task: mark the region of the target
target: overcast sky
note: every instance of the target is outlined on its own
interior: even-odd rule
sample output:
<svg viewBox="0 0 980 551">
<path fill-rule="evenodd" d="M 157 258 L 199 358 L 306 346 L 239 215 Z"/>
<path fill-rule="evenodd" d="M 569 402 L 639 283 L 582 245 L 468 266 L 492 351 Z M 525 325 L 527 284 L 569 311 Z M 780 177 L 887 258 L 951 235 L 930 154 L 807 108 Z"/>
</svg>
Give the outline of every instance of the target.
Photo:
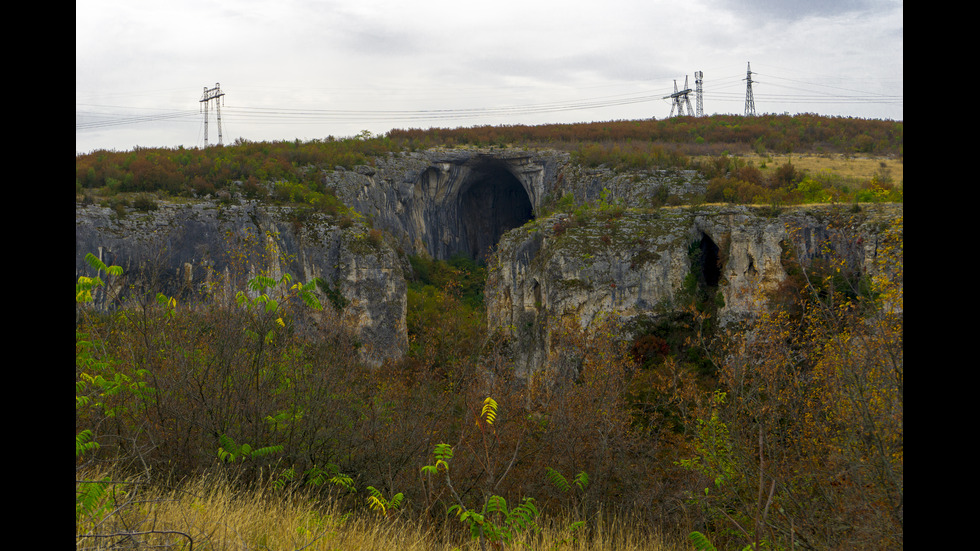
<svg viewBox="0 0 980 551">
<path fill-rule="evenodd" d="M 437 0 L 172 0 L 152 3 L 129 0 L 77 0 L 76 5 L 76 152 L 141 147 L 204 147 L 203 91 L 220 83 L 223 142 L 229 144 L 240 137 L 253 141 L 348 137 L 365 130 L 379 135 L 393 128 L 457 127 L 490 124 L 537 124 L 669 117 L 674 86 L 695 88 L 694 72 L 703 71 L 704 113 L 744 113 L 747 63 L 751 64 L 756 113 L 812 113 L 903 121 L 903 2 L 899 0 L 683 0 L 606 0 L 602 1 L 500 0 L 481 2 Z M 208 143 L 219 141 L 214 102 L 210 102 Z"/>
</svg>

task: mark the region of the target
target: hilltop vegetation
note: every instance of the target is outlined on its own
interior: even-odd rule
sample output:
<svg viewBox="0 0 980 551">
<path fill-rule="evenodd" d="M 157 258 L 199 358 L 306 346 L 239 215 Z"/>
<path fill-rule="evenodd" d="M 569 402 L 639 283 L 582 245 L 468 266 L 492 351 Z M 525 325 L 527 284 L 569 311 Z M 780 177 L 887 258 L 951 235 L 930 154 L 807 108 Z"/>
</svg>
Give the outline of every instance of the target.
<svg viewBox="0 0 980 551">
<path fill-rule="evenodd" d="M 275 202 L 298 202 L 335 210 L 337 206 L 318 177 L 319 171 L 369 165 L 377 155 L 438 147 L 518 147 L 563 149 L 572 153 L 574 161 L 585 166 L 604 165 L 622 170 L 692 168 L 730 180 L 724 187 L 739 188 L 738 182 L 773 188 L 761 181 L 764 168 L 740 166 L 730 159 L 746 155 L 859 155 L 902 160 L 903 156 L 903 122 L 823 117 L 813 115 L 744 117 L 716 115 L 712 117 L 534 126 L 484 126 L 467 128 L 392 130 L 382 137 L 366 133 L 350 138 L 301 141 L 255 142 L 239 139 L 229 146 L 205 148 L 139 148 L 123 152 L 99 150 L 76 156 L 76 199 L 147 208 L 155 199 L 211 196 L 228 199 L 236 195 Z M 846 189 L 845 196 L 866 183 L 870 176 L 860 180 L 811 174 L 815 182 L 810 187 Z M 734 192 L 742 203 L 767 194 L 743 189 Z M 875 181 L 885 187 L 900 188 L 902 181 L 893 181 L 884 171 Z M 778 185 L 798 184 L 796 173 L 777 176 Z"/>
<path fill-rule="evenodd" d="M 95 308 L 91 296 L 112 285 L 120 270 L 90 257 L 91 274 L 76 283 L 76 549 L 105 548 L 132 542 L 179 549 L 294 549 L 406 548 L 665 549 L 710 549 L 894 549 L 903 547 L 903 227 L 900 219 L 884 230 L 875 278 L 833 254 L 805 268 L 788 249 L 783 264 L 790 277 L 779 291 L 778 307 L 746 327 L 718 329 L 693 267 L 686 314 L 650 326 L 634 343 L 615 340 L 613 326 L 587 335 L 574 326 L 561 327 L 553 347 L 580 354 L 579 378 L 517 382 L 507 337 L 487 331 L 482 289 L 489 269 L 461 257 L 442 262 L 411 256 L 407 319 L 410 349 L 403 359 L 370 371 L 357 363 L 357 343 L 338 303 L 317 299 L 316 283 L 257 273 L 231 303 L 192 309 L 148 287 L 108 311 Z M 804 116 L 690 118 L 533 127 L 483 127 L 449 130 L 394 130 L 386 135 L 299 142 L 238 142 L 226 147 L 98 151 L 76 157 L 76 199 L 150 210 L 156 201 L 244 197 L 344 214 L 347 208 L 320 182 L 319 171 L 370 164 L 373 156 L 430 147 L 544 147 L 568 150 L 578 164 L 619 170 L 697 168 L 710 183 L 704 201 L 755 202 L 902 201 L 902 183 L 879 163 L 870 177 L 824 173 L 766 160 L 781 155 L 865 155 L 902 162 L 902 123 Z M 851 247 L 850 207 L 829 223 L 827 251 Z M 595 220 L 616 215 L 596 206 Z"/>
</svg>

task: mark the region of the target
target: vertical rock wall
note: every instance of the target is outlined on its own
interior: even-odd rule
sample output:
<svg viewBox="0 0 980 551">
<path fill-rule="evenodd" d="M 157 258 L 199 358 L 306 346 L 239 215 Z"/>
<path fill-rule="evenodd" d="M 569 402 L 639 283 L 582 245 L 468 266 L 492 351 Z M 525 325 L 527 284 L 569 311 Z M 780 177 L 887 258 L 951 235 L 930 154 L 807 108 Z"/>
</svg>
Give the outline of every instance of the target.
<svg viewBox="0 0 980 551">
<path fill-rule="evenodd" d="M 508 233 L 501 241 L 486 289 L 489 330 L 509 333 L 519 357 L 522 376 L 544 369 L 551 352 L 553 332 L 562 320 L 570 319 L 586 330 L 610 313 L 625 321 L 663 317 L 681 313 L 687 304 L 683 293 L 689 276 L 716 287 L 724 302 L 716 314 L 723 325 L 769 309 L 772 295 L 788 277 L 783 256 L 789 254 L 806 264 L 820 257 L 823 245 L 832 241 L 836 250 L 869 275 L 875 268 L 875 257 L 882 229 L 888 222 L 901 216 L 902 205 L 867 206 L 861 215 L 841 213 L 841 207 L 790 208 L 775 217 L 766 209 L 738 206 L 711 206 L 672 208 L 624 213 L 613 218 L 596 215 L 590 222 L 571 224 L 568 215 L 554 215 Z M 699 274 L 692 273 L 692 254 L 712 263 Z M 846 228 L 839 227 L 843 218 Z"/>
<path fill-rule="evenodd" d="M 92 274 L 83 257 L 89 252 L 98 256 L 106 263 L 123 266 L 125 273 L 117 282 L 119 293 L 134 285 L 176 297 L 181 305 L 212 301 L 231 303 L 236 292 L 246 288 L 247 279 L 261 273 L 277 279 L 287 272 L 296 282 L 307 282 L 314 278 L 322 279 L 345 305 L 345 316 L 353 322 L 361 344 L 361 359 L 374 367 L 386 360 L 400 358 L 407 348 L 406 311 L 406 284 L 399 257 L 387 243 L 369 234 L 367 228 L 358 224 L 343 229 L 326 216 L 252 204 L 223 206 L 212 202 L 191 205 L 163 204 L 158 210 L 145 213 L 131 212 L 122 217 L 105 207 L 76 206 L 76 277 Z M 320 301 L 330 307 L 328 296 Z"/>
</svg>

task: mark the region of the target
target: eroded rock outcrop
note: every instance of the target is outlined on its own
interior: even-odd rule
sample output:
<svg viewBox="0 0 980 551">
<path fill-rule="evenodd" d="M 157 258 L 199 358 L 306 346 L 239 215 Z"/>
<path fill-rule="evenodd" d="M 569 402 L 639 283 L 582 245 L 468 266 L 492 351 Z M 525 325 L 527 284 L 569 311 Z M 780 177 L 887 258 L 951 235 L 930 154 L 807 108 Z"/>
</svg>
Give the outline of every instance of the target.
<svg viewBox="0 0 980 551">
<path fill-rule="evenodd" d="M 198 301 L 207 289 L 212 299 L 231 300 L 228 289 L 245 285 L 242 279 L 264 270 L 290 274 L 300 282 L 320 277 L 344 303 L 357 328 L 365 361 L 373 366 L 401 356 L 406 349 L 406 254 L 423 254 L 440 260 L 461 254 L 480 261 L 490 258 L 491 274 L 486 291 L 489 329 L 509 332 L 525 376 L 547 363 L 555 323 L 566 318 L 587 329 L 608 313 L 631 321 L 674 315 L 688 303 L 692 276 L 719 296 L 718 318 L 724 323 L 759 311 L 787 278 L 784 256 L 789 252 L 805 264 L 820 256 L 827 239 L 843 233 L 859 237 L 834 245 L 866 273 L 873 271 L 879 230 L 902 213 L 902 205 L 869 206 L 848 215 L 841 207 L 769 208 L 730 206 L 671 207 L 700 200 L 707 185 L 697 172 L 681 170 L 614 171 L 605 167 L 577 167 L 567 152 L 486 149 L 438 150 L 387 154 L 353 170 L 316 168 L 320 181 L 346 205 L 370 221 L 375 231 L 356 219 L 343 224 L 332 217 L 302 209 L 243 203 L 160 204 L 160 210 L 118 217 L 107 208 L 76 205 L 76 277 L 85 273 L 84 255 L 90 251 L 134 274 L 148 274 L 167 294 Z M 244 275 L 234 273 L 228 251 L 247 251 L 252 263 Z M 544 211 L 557 205 L 566 213 L 547 216 Z"/>
<path fill-rule="evenodd" d="M 251 277 L 262 272 L 278 280 L 286 272 L 297 282 L 307 282 L 317 277 L 329 286 L 332 297 L 324 296 L 322 303 L 343 305 L 344 313 L 357 332 L 362 360 L 373 367 L 390 358 L 400 358 L 407 348 L 406 311 L 406 283 L 400 260 L 391 247 L 377 234 L 358 224 L 342 227 L 328 216 L 254 204 L 226 205 L 206 202 L 194 204 L 161 204 L 157 210 L 143 213 L 133 211 L 121 217 L 108 208 L 93 206 L 76 206 L 76 279 L 91 272 L 84 259 L 87 252 L 99 256 L 105 263 L 122 266 L 126 273 L 115 282 L 121 292 L 135 284 L 176 297 L 182 305 L 211 301 L 229 302 Z"/>
<path fill-rule="evenodd" d="M 512 231 L 501 240 L 486 291 L 489 329 L 505 331 L 511 336 L 523 376 L 538 371 L 546 365 L 555 328 L 563 320 L 571 318 L 586 331 L 608 313 L 628 322 L 678 314 L 686 307 L 692 278 L 700 284 L 715 287 L 721 299 L 716 315 L 723 324 L 755 314 L 769 307 L 773 294 L 787 278 L 787 254 L 805 264 L 820 256 L 827 242 L 836 240 L 835 249 L 867 274 L 875 270 L 875 257 L 881 232 L 888 222 L 901 216 L 902 205 L 868 206 L 859 214 L 845 212 L 839 207 L 785 208 L 777 216 L 771 209 L 740 206 L 704 206 L 621 212 L 614 215 L 594 211 L 586 221 L 561 213 Z"/>
<path fill-rule="evenodd" d="M 377 158 L 372 166 L 363 166 L 351 171 L 337 170 L 323 175 L 326 185 L 334 190 L 344 203 L 373 219 L 375 225 L 397 237 L 405 250 L 439 259 L 462 255 L 482 261 L 504 232 L 521 225 L 534 217 L 557 179 L 557 173 L 569 160 L 569 154 L 555 151 L 491 150 L 439 150 L 389 155 Z"/>
</svg>

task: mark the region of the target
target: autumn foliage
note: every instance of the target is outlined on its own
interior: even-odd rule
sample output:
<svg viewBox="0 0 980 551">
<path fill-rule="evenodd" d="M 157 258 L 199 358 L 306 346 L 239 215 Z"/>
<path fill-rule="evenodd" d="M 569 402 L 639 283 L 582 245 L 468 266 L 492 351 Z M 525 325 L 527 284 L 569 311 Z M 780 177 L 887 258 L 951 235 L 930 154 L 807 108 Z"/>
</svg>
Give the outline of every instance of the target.
<svg viewBox="0 0 980 551">
<path fill-rule="evenodd" d="M 706 168 L 692 163 L 693 156 L 721 156 L 757 151 L 780 153 L 834 153 L 903 156 L 903 122 L 803 115 L 746 117 L 719 115 L 704 118 L 682 117 L 669 119 L 530 126 L 483 126 L 449 129 L 393 129 L 383 136 L 360 135 L 356 137 L 266 142 L 254 142 L 239 138 L 231 145 L 206 148 L 135 148 L 130 151 L 99 150 L 76 154 L 76 195 L 109 197 L 122 193 L 149 193 L 175 197 L 229 197 L 240 193 L 248 198 L 285 202 L 311 202 L 326 191 L 318 172 L 370 164 L 376 155 L 436 147 L 495 146 L 545 147 L 570 151 L 583 166 L 605 165 L 621 169 Z M 743 174 L 739 180 L 757 183 Z"/>
<path fill-rule="evenodd" d="M 494 495 L 515 506 L 531 495 L 536 513 L 580 522 L 575 538 L 598 540 L 604 520 L 630 517 L 636 530 L 702 533 L 719 548 L 902 549 L 904 533 L 903 362 L 903 221 L 887 227 L 873 267 L 855 264 L 849 215 L 841 208 L 818 260 L 803 265 L 788 241 L 784 263 L 791 278 L 747 326 L 718 328 L 710 304 L 694 288 L 689 310 L 636 331 L 624 342 L 624 321 L 610 315 L 586 331 L 572 319 L 555 319 L 546 369 L 522 381 L 506 332 L 488 332 L 482 298 L 485 269 L 461 259 L 442 263 L 413 257 L 407 317 L 411 345 L 404 359 L 371 370 L 357 363 L 357 342 L 343 303 L 322 298 L 317 309 L 300 294 L 308 282 L 236 279 L 242 300 L 192 307 L 157 293 L 149 284 L 133 290 L 126 302 L 100 308 L 80 286 L 76 297 L 76 469 L 103 467 L 163 483 L 215 472 L 246 489 L 266 484 L 280 496 L 305 491 L 343 510 L 377 512 L 434 527 L 446 527 L 447 510 L 455 503 L 477 512 Z M 901 123 L 776 116 L 627 122 L 545 129 L 513 127 L 422 133 L 394 131 L 384 139 L 268 144 L 241 142 L 224 148 L 93 153 L 76 157 L 76 181 L 82 187 L 183 194 L 216 193 L 236 179 L 257 194 L 269 193 L 269 180 L 293 182 L 299 198 L 318 189 L 306 165 L 362 163 L 384 148 L 454 142 L 611 140 L 605 145 L 580 146 L 578 155 L 616 155 L 622 164 L 640 163 L 637 151 L 660 155 L 656 163 L 689 163 L 673 146 L 700 148 L 699 138 L 770 147 L 862 147 L 891 151 L 901 147 Z M 712 177 L 745 183 L 734 194 L 784 191 L 806 180 L 788 168 L 768 178 L 726 159 Z M 420 474 L 441 444 L 453 447 L 452 489 Z M 76 518 L 95 510 L 79 489 Z M 484 422 L 487 396 L 495 400 L 493 425 Z M 588 485 L 555 485 L 587 472 Z M 630 139 L 657 143 L 626 146 Z M 469 531 L 451 541 L 465 544 Z"/>
</svg>

